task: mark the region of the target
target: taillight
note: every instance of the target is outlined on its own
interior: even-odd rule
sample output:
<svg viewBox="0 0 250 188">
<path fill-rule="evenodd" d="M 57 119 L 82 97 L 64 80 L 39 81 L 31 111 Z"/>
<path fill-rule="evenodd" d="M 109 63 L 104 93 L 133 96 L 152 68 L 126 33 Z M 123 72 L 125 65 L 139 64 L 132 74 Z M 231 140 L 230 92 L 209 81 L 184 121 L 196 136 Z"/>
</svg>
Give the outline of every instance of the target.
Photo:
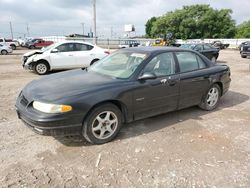
<svg viewBox="0 0 250 188">
<path fill-rule="evenodd" d="M 103 52 L 109 55 L 111 53 L 109 51 L 105 51 Z"/>
</svg>

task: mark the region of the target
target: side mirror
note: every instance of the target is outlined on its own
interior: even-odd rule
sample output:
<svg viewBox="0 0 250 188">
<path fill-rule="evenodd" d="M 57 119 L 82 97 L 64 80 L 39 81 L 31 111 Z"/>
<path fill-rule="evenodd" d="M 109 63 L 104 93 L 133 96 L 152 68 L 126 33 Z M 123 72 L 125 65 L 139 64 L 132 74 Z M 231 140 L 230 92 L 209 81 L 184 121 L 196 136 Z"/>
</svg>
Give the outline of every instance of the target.
<svg viewBox="0 0 250 188">
<path fill-rule="evenodd" d="M 58 53 L 59 52 L 58 49 L 54 48 L 56 49 L 53 49 L 52 48 L 51 53 Z"/>
<path fill-rule="evenodd" d="M 157 77 L 154 73 L 147 72 L 143 73 L 141 76 L 139 76 L 138 80 L 143 80 L 156 79 Z"/>
</svg>

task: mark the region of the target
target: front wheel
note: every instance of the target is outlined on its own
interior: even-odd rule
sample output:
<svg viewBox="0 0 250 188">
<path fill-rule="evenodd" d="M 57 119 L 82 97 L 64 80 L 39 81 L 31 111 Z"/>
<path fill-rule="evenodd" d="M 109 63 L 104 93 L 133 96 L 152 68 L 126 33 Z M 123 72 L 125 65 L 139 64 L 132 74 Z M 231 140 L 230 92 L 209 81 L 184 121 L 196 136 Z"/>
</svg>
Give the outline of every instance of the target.
<svg viewBox="0 0 250 188">
<path fill-rule="evenodd" d="M 3 55 L 7 55 L 8 53 L 6 50 L 2 50 L 1 53 Z"/>
<path fill-rule="evenodd" d="M 94 144 L 103 144 L 108 142 L 114 139 L 118 133 L 122 125 L 121 116 L 122 118 L 121 112 L 118 107 L 110 103 L 108 103 L 97 107 L 90 112 L 90 113 L 84 121 L 83 124 L 83 128 L 82 133 L 85 139 L 91 143 Z"/>
<path fill-rule="evenodd" d="M 47 63 L 45 62 L 39 62 L 34 66 L 34 70 L 37 74 L 42 75 L 46 74 L 49 70 L 49 67 Z"/>
<path fill-rule="evenodd" d="M 242 58 L 246 58 L 248 56 L 242 55 L 241 56 Z"/>
<path fill-rule="evenodd" d="M 211 86 L 203 99 L 199 105 L 200 108 L 205 110 L 210 111 L 214 109 L 218 106 L 218 104 L 221 94 L 221 88 L 216 84 L 215 84 Z"/>
</svg>

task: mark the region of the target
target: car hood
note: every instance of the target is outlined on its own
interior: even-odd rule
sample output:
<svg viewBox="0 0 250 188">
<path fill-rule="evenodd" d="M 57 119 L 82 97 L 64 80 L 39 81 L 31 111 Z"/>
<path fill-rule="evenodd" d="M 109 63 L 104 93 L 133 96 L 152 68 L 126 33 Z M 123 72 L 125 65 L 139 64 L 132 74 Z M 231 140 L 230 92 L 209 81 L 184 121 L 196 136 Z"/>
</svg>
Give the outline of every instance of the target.
<svg viewBox="0 0 250 188">
<path fill-rule="evenodd" d="M 41 54 L 44 52 L 40 50 L 34 50 L 29 52 L 28 52 L 23 55 L 25 57 L 29 57 L 36 54 Z"/>
<path fill-rule="evenodd" d="M 107 87 L 111 87 L 120 83 L 122 80 L 115 79 L 98 74 L 85 71 L 87 70 L 78 69 L 76 70 L 66 71 L 61 73 L 57 73 L 49 76 L 44 76 L 44 78 L 32 81 L 23 89 L 23 95 L 30 101 L 37 100 L 45 102 L 54 102 L 63 98 L 91 92 L 102 89 Z"/>
</svg>

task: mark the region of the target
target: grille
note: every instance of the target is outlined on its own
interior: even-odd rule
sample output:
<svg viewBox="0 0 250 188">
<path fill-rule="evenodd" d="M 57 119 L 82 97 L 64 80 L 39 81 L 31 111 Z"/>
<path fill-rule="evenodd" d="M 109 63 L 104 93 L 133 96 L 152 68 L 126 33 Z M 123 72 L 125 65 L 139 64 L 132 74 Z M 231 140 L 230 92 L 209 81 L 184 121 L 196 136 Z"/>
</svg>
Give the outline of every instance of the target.
<svg viewBox="0 0 250 188">
<path fill-rule="evenodd" d="M 27 106 L 28 104 L 28 100 L 23 96 L 25 95 L 21 95 L 21 99 L 20 102 L 23 106 Z"/>
</svg>

